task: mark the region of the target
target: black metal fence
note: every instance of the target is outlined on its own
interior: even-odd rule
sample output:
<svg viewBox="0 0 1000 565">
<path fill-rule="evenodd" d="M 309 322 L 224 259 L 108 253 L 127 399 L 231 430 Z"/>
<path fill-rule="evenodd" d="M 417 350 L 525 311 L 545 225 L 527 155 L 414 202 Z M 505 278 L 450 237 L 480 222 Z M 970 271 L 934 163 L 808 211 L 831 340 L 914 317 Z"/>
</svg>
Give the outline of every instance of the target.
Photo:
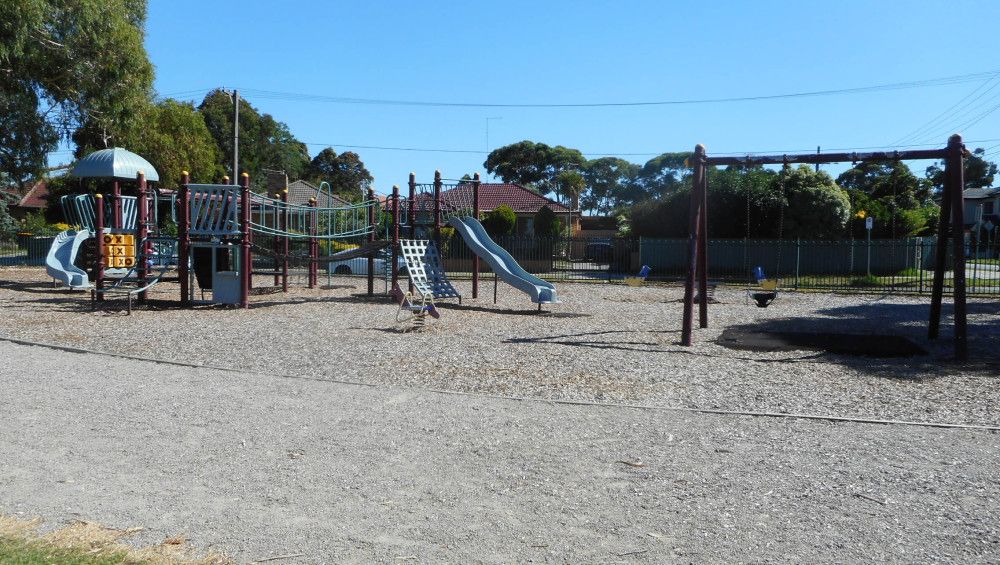
<svg viewBox="0 0 1000 565">
<path fill-rule="evenodd" d="M 933 275 L 933 260 L 936 238 L 910 238 L 895 240 L 846 240 L 842 241 L 772 240 L 710 240 L 708 245 L 709 279 L 731 284 L 748 284 L 754 267 L 761 267 L 767 277 L 779 279 L 782 288 L 801 289 L 911 293 L 929 293 Z M 637 274 L 644 265 L 651 267 L 650 280 L 677 281 L 684 279 L 687 268 L 687 239 L 609 238 L 548 238 L 507 236 L 496 239 L 527 271 L 555 281 L 618 281 Z M 974 243 L 966 248 L 968 290 L 970 294 L 1000 295 L 1000 264 L 996 249 L 979 249 Z M 442 257 L 451 277 L 462 278 L 471 275 L 472 253 L 459 237 L 453 237 L 442 242 Z M 945 290 L 951 290 L 952 274 L 950 270 L 944 273 Z M 481 260 L 481 272 L 488 273 L 490 268 Z M 948 266 L 952 262 L 949 246 Z"/>
<path fill-rule="evenodd" d="M 929 293 L 933 277 L 933 260 L 936 238 L 911 238 L 896 240 L 871 240 L 816 241 L 798 240 L 710 240 L 708 245 L 709 279 L 737 285 L 748 284 L 752 270 L 760 266 L 768 278 L 777 278 L 784 289 L 853 291 L 889 293 Z M 687 241 L 682 239 L 616 238 L 547 238 L 528 236 L 505 236 L 496 239 L 526 270 L 553 281 L 615 282 L 637 274 L 644 264 L 651 267 L 650 280 L 679 281 L 686 275 Z M 982 248 L 973 241 L 966 246 L 967 268 L 967 288 L 970 295 L 1000 296 L 1000 254 L 995 247 Z M 53 238 L 22 236 L 15 240 L 0 241 L 0 266 L 43 265 Z M 472 277 L 472 252 L 458 235 L 442 240 L 441 253 L 445 268 L 451 277 L 459 279 Z M 379 276 L 392 269 L 386 255 L 375 265 Z M 367 260 L 358 259 L 348 265 L 351 273 L 360 275 Z M 273 259 L 255 257 L 255 269 L 273 266 Z M 945 290 L 951 290 L 952 272 L 944 272 Z M 302 245 L 292 245 L 292 254 L 308 254 Z M 485 261 L 480 261 L 481 272 L 488 275 L 490 271 Z M 322 249 L 323 256 L 335 250 Z M 293 261 L 293 268 L 304 266 Z M 949 248 L 948 266 L 952 262 Z"/>
</svg>

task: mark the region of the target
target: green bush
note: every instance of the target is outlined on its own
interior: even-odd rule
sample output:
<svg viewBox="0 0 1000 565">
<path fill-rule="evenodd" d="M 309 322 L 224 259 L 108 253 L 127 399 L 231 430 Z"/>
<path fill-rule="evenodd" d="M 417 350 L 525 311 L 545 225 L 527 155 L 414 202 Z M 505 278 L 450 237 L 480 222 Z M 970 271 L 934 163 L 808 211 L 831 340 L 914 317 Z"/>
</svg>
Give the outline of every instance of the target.
<svg viewBox="0 0 1000 565">
<path fill-rule="evenodd" d="M 58 225 L 56 224 L 51 224 L 47 221 L 44 213 L 40 211 L 38 212 L 30 213 L 25 219 L 19 230 L 23 233 L 30 233 L 35 236 L 54 236 L 64 229 L 65 224 Z"/>
<path fill-rule="evenodd" d="M 7 202 L 2 198 L 0 198 L 0 240 L 5 240 L 12 239 L 19 229 L 19 223 L 9 214 Z"/>
<path fill-rule="evenodd" d="M 548 206 L 544 206 L 534 215 L 534 231 L 535 235 L 545 237 L 557 237 L 561 235 L 563 230 L 563 226 L 562 222 L 557 216 Z"/>
<path fill-rule="evenodd" d="M 495 237 L 512 234 L 515 230 L 517 218 L 516 214 L 510 206 L 504 204 L 485 214 L 482 220 L 482 224 L 491 237 Z"/>
</svg>

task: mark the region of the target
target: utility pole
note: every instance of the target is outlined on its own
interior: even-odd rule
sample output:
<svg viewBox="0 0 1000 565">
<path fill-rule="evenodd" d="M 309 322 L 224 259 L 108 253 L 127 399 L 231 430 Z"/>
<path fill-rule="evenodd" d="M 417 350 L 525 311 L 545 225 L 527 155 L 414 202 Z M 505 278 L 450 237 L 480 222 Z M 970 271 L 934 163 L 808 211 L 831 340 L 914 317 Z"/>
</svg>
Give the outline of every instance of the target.
<svg viewBox="0 0 1000 565">
<path fill-rule="evenodd" d="M 239 174 L 238 161 L 239 163 L 239 125 L 238 121 L 239 117 L 239 97 L 238 90 L 234 89 L 232 95 L 234 103 L 234 142 L 233 163 L 232 178 L 235 180 Z"/>
<path fill-rule="evenodd" d="M 820 164 L 817 162 L 815 165 L 815 171 L 818 173 L 820 169 Z M 821 150 L 820 146 L 817 146 L 816 154 L 819 155 L 820 155 Z"/>
<path fill-rule="evenodd" d="M 239 104 L 240 100 L 238 90 L 234 89 L 231 91 L 225 88 L 221 88 L 220 91 L 230 96 L 234 104 L 233 133 L 233 161 L 231 177 L 235 183 L 239 173 L 239 121 Z"/>
</svg>

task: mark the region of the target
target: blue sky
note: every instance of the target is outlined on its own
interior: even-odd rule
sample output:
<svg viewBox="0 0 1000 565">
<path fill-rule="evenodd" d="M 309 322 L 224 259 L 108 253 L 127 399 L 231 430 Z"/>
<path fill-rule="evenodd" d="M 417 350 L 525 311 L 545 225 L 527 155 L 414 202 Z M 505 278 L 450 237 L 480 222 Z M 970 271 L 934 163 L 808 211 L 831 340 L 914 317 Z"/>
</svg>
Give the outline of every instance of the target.
<svg viewBox="0 0 1000 565">
<path fill-rule="evenodd" d="M 429 180 L 437 168 L 450 178 L 484 169 L 489 121 L 489 149 L 524 139 L 578 148 L 590 157 L 617 154 L 639 164 L 662 152 L 688 150 L 703 142 L 712 154 L 892 146 L 897 141 L 937 147 L 960 126 L 966 140 L 994 140 L 978 143 L 1000 160 L 1000 108 L 999 77 L 939 86 L 818 97 L 692 105 L 583 108 L 498 108 L 405 106 L 314 102 L 295 97 L 254 95 L 253 90 L 352 98 L 504 104 L 621 102 L 740 97 L 869 86 L 1000 70 L 996 26 L 1000 18 L 1000 2 L 653 2 L 540 1 L 419 3 L 397 2 L 242 1 L 238 2 L 150 1 L 146 45 L 155 68 L 157 93 L 199 101 L 207 90 L 221 86 L 244 89 L 252 105 L 286 123 L 314 155 L 327 146 L 358 152 L 372 173 L 379 193 L 405 183 L 410 170 Z M 466 151 L 461 153 L 348 148 L 352 145 Z M 913 163 L 920 174 L 926 163 Z"/>
</svg>

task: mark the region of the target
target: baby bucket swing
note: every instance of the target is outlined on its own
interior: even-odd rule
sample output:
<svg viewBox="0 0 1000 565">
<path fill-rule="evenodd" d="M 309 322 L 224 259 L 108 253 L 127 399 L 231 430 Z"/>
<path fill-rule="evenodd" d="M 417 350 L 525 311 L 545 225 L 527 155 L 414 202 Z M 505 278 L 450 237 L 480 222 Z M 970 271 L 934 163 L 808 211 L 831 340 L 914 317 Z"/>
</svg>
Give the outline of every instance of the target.
<svg viewBox="0 0 1000 565">
<path fill-rule="evenodd" d="M 746 304 L 752 299 L 758 308 L 767 308 L 777 297 L 780 277 L 784 211 L 785 205 L 785 178 L 788 168 L 788 162 L 783 164 L 779 177 L 780 198 L 779 203 L 778 243 L 774 275 L 773 279 L 768 279 L 762 266 L 756 266 L 751 271 L 749 260 L 749 245 L 751 234 L 751 184 L 749 180 L 750 160 L 748 159 L 744 174 L 744 183 L 746 187 L 746 232 L 744 250 L 744 265 L 748 278 L 746 290 Z"/>
</svg>

